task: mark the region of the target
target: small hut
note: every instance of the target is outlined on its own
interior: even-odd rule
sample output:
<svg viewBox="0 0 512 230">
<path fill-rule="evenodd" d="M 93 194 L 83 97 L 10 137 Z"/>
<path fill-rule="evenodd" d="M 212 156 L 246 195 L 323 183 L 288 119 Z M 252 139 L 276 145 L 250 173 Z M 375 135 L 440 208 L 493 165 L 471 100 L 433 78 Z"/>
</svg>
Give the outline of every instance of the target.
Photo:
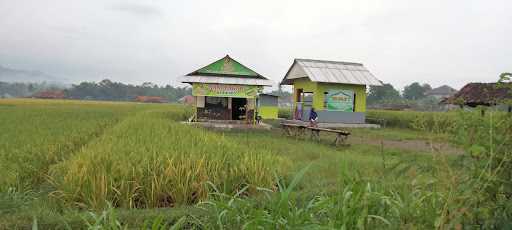
<svg viewBox="0 0 512 230">
<path fill-rule="evenodd" d="M 271 86 L 273 82 L 238 62 L 227 55 L 225 57 L 180 78 L 181 83 L 188 83 L 192 85 L 192 94 L 195 98 L 196 115 L 195 116 L 197 120 L 241 120 L 250 123 L 255 121 L 256 105 L 256 101 L 258 94 L 262 91 L 264 86 Z"/>
<path fill-rule="evenodd" d="M 365 123 L 366 101 L 366 93 L 368 85 L 382 85 L 380 81 L 376 78 L 360 63 L 330 61 L 306 59 L 295 59 L 281 83 L 281 85 L 293 85 L 293 99 L 294 119 L 306 121 L 312 107 L 317 111 L 319 122 L 330 123 L 344 123 L 361 124 Z"/>
<path fill-rule="evenodd" d="M 441 101 L 441 103 L 450 104 L 455 104 L 461 106 L 467 106 L 471 107 L 482 106 L 494 106 L 498 105 L 502 103 L 506 100 L 512 100 L 512 90 L 510 87 L 511 83 L 507 83 L 501 87 L 498 86 L 497 83 L 470 83 L 465 85 L 461 90 L 452 96 Z M 508 110 L 510 113 L 512 109 L 510 105 L 508 106 Z"/>
</svg>

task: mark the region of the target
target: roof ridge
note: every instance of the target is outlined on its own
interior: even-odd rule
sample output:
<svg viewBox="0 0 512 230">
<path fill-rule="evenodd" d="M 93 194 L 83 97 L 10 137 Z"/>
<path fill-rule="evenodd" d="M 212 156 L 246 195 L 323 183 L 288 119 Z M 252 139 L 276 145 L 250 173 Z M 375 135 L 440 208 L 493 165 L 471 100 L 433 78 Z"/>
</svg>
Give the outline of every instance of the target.
<svg viewBox="0 0 512 230">
<path fill-rule="evenodd" d="M 201 75 L 208 76 L 217 76 L 242 77 L 251 78 L 268 79 L 250 68 L 242 64 L 233 58 L 228 55 L 223 57 L 186 75 L 187 76 Z M 237 70 L 234 65 L 226 65 L 229 61 L 239 66 Z M 245 73 L 239 72 L 241 67 Z M 212 71 L 208 69 L 214 69 Z"/>
<path fill-rule="evenodd" d="M 308 61 L 313 62 L 330 63 L 340 64 L 351 65 L 358 65 L 363 66 L 363 64 L 361 63 L 352 62 L 338 61 L 323 60 L 315 59 L 296 58 L 295 58 L 296 61 Z"/>
</svg>

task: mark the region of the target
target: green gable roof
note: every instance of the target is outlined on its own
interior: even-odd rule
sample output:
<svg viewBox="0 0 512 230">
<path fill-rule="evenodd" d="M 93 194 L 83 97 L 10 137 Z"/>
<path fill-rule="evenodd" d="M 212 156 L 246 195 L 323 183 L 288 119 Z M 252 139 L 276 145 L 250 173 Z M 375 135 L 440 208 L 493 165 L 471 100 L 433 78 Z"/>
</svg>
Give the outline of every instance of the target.
<svg viewBox="0 0 512 230">
<path fill-rule="evenodd" d="M 201 75 L 206 75 L 204 76 L 213 75 L 217 75 L 239 77 L 257 78 L 266 79 L 254 71 L 241 64 L 227 55 L 225 57 L 210 64 L 200 69 L 188 74 L 188 76 Z"/>
</svg>

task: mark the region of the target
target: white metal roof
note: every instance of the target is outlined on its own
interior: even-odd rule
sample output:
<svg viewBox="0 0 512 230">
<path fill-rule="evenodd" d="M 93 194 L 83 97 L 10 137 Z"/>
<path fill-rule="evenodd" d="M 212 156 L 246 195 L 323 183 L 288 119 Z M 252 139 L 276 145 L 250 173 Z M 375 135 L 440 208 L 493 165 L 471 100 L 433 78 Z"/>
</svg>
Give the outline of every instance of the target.
<svg viewBox="0 0 512 230">
<path fill-rule="evenodd" d="M 360 63 L 328 61 L 307 59 L 295 59 L 294 63 L 285 76 L 281 84 L 291 84 L 291 79 L 303 78 L 306 77 L 315 82 L 338 83 L 361 85 L 381 85 L 383 84 Z"/>
<path fill-rule="evenodd" d="M 219 76 L 206 76 L 194 75 L 192 76 L 183 76 L 178 79 L 180 82 L 185 83 L 211 83 L 224 84 L 247 85 L 271 86 L 272 86 L 273 82 L 271 80 L 254 78 L 229 77 Z"/>
</svg>

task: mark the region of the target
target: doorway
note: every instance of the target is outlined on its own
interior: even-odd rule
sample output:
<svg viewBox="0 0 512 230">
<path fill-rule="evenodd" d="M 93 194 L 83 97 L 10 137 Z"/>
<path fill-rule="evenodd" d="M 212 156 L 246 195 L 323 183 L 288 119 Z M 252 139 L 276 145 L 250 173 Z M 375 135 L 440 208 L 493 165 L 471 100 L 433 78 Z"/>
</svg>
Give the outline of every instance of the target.
<svg viewBox="0 0 512 230">
<path fill-rule="evenodd" d="M 302 92 L 300 96 L 301 96 L 301 102 L 302 106 L 301 111 L 300 117 L 301 116 L 299 120 L 303 120 L 303 121 L 308 119 L 312 108 L 313 108 L 314 93 L 312 92 Z"/>
<path fill-rule="evenodd" d="M 232 120 L 245 120 L 246 118 L 246 111 L 247 99 L 245 98 L 232 98 Z"/>
</svg>

